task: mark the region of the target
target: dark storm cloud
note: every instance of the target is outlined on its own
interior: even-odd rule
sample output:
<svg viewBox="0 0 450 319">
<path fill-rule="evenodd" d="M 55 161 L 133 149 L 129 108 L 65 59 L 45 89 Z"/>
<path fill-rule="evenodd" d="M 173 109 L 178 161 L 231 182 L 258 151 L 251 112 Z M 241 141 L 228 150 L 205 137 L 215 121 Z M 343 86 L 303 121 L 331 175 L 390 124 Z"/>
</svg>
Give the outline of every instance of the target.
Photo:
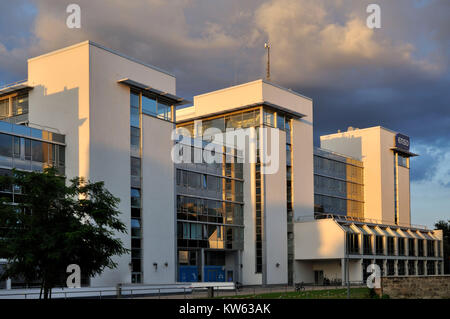
<svg viewBox="0 0 450 319">
<path fill-rule="evenodd" d="M 188 98 L 193 95 L 262 77 L 264 73 L 264 42 L 269 39 L 272 46 L 272 77 L 274 82 L 314 98 L 315 129 L 316 143 L 319 135 L 346 129 L 348 126 L 361 127 L 380 125 L 411 135 L 413 145 L 420 149 L 422 157 L 414 160 L 412 176 L 415 181 L 433 179 L 437 173 L 436 165 L 450 165 L 442 161 L 450 150 L 450 145 L 440 145 L 442 154 L 426 147 L 436 145 L 450 136 L 450 79 L 449 72 L 450 38 L 450 1 L 378 0 L 382 10 L 382 29 L 370 31 L 365 24 L 367 5 L 374 1 L 356 0 L 260 0 L 238 1 L 163 0 L 105 1 L 76 0 L 82 11 L 82 29 L 70 31 L 66 26 L 66 1 L 42 0 L 29 2 L 21 0 L 14 7 L 7 1 L 0 2 L 0 76 L 8 79 L 17 73 L 17 80 L 23 78 L 26 68 L 25 58 L 89 39 L 172 72 L 177 76 L 177 93 Z"/>
</svg>

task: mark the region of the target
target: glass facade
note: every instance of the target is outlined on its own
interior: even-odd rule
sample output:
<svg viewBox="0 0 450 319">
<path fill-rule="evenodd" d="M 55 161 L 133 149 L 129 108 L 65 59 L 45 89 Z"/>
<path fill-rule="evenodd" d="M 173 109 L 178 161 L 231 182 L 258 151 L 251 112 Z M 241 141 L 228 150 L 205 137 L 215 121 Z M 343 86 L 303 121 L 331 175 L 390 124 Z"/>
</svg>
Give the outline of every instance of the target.
<svg viewBox="0 0 450 319">
<path fill-rule="evenodd" d="M 65 145 L 63 144 L 65 139 L 63 135 L 51 132 L 36 129 L 21 125 L 17 125 L 0 121 L 0 167 L 10 169 L 14 168 L 16 169 L 30 171 L 42 171 L 47 167 L 55 167 L 63 176 L 65 168 Z"/>
<path fill-rule="evenodd" d="M 182 150 L 189 149 L 191 156 L 184 162 L 176 165 L 177 222 L 178 276 L 179 281 L 225 281 L 233 278 L 238 271 L 236 267 L 237 253 L 243 250 L 244 236 L 243 207 L 243 165 L 236 150 L 222 146 L 221 163 L 207 163 L 203 160 L 199 163 L 194 162 L 196 153 L 200 152 L 202 158 L 202 148 L 194 147 L 193 140 L 183 146 Z M 226 265 L 225 259 L 234 260 L 231 264 Z M 226 279 L 224 270 L 227 265 Z"/>
<path fill-rule="evenodd" d="M 20 93 L 13 94 L 9 96 L 4 97 L 0 97 L 0 118 L 5 118 L 15 116 L 28 114 L 29 107 L 29 103 L 28 92 L 18 92 Z"/>
<path fill-rule="evenodd" d="M 314 192 L 315 212 L 322 213 L 348 216 L 362 218 L 364 217 L 364 198 L 363 169 L 362 162 L 324 150 L 315 148 L 314 153 Z"/>
<path fill-rule="evenodd" d="M 213 128 L 217 129 L 224 133 L 229 129 L 234 129 L 254 127 L 256 128 L 257 143 L 259 143 L 259 133 L 258 129 L 261 125 L 261 114 L 263 110 L 261 106 L 256 108 L 229 114 L 226 115 L 185 124 L 181 125 L 183 128 L 187 129 L 191 136 L 207 142 L 212 140 L 212 134 L 208 132 L 216 133 L 208 129 Z M 255 191 L 256 195 L 255 212 L 255 273 L 261 273 L 263 268 L 263 211 L 264 207 L 263 196 L 263 186 L 264 181 L 261 172 L 261 168 L 260 155 L 257 147 L 255 170 Z M 210 171 L 216 169 L 216 173 L 221 174 L 227 177 L 233 176 L 233 170 L 235 178 L 243 178 L 242 163 L 236 165 L 224 163 L 224 172 L 219 172 L 221 167 L 216 164 L 206 164 L 206 171 Z M 237 183 L 225 177 L 223 195 L 227 200 L 231 199 L 228 195 L 233 187 L 233 183 L 240 188 L 242 184 L 242 188 L 234 192 L 238 194 L 243 190 L 243 182 Z M 274 113 L 272 112 L 268 117 L 264 117 L 264 123 L 267 119 L 269 125 L 274 126 Z M 201 164 L 191 164 L 198 169 Z M 231 239 L 234 234 L 230 230 L 229 233 Z M 191 157 L 194 158 L 193 152 L 191 150 Z M 197 126 L 201 122 L 201 129 Z M 198 180 L 193 182 L 198 184 Z M 243 237 L 243 228 L 242 230 L 242 239 Z M 236 197 L 236 200 L 240 199 Z"/>
</svg>

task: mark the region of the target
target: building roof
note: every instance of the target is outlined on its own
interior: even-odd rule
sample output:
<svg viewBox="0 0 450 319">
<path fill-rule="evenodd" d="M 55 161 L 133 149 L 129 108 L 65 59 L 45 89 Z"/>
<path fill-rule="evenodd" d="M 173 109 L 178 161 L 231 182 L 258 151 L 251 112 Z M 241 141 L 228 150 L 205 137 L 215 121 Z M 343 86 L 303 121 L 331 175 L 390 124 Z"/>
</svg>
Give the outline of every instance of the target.
<svg viewBox="0 0 450 319">
<path fill-rule="evenodd" d="M 29 87 L 27 80 L 23 80 L 17 82 L 5 85 L 0 87 L 0 96 L 3 96 L 8 95 L 15 92 L 23 90 L 30 90 L 34 88 L 30 86 Z"/>
<path fill-rule="evenodd" d="M 185 100 L 185 99 L 166 92 L 161 91 L 150 86 L 133 80 L 128 78 L 123 79 L 117 81 L 120 83 L 136 89 L 148 92 L 161 98 L 166 100 L 172 104 L 176 106 L 190 103 L 189 101 Z"/>
</svg>

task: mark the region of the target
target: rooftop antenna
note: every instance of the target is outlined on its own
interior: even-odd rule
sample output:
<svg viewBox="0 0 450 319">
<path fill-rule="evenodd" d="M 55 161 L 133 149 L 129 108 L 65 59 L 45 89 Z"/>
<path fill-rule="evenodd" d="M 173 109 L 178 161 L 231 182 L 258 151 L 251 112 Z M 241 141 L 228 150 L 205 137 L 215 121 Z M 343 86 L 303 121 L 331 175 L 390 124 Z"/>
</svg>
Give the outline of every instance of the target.
<svg viewBox="0 0 450 319">
<path fill-rule="evenodd" d="M 265 44 L 265 49 L 267 49 L 267 59 L 266 76 L 266 80 L 269 81 L 270 81 L 270 44 L 271 43 L 267 42 Z"/>
</svg>

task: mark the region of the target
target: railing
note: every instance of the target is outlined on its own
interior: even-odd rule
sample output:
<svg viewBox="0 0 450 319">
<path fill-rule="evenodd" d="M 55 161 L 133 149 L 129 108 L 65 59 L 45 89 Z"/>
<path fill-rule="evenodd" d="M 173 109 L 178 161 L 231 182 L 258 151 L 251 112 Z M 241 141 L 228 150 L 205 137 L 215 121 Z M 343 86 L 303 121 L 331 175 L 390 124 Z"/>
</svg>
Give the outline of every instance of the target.
<svg viewBox="0 0 450 319">
<path fill-rule="evenodd" d="M 171 287 L 119 287 L 114 288 L 112 287 L 102 289 L 96 288 L 75 288 L 71 289 L 67 288 L 53 288 L 51 295 L 51 299 L 68 299 L 72 298 L 85 299 L 114 299 L 127 298 L 131 299 L 135 298 L 156 299 L 189 299 L 222 298 L 273 293 L 281 293 L 296 292 L 295 286 L 283 285 L 279 285 L 266 287 L 258 286 L 247 286 L 243 287 L 216 285 L 212 285 L 205 287 L 192 287 L 189 285 L 183 286 L 171 285 Z M 7 293 L 0 290 L 0 299 L 39 299 L 40 295 L 39 288 L 34 291 L 28 291 L 16 292 L 13 290 L 5 290 Z M 308 291 L 332 289 L 334 288 L 339 289 L 343 287 L 341 282 L 334 281 L 320 285 L 312 283 L 303 283 L 304 290 Z M 351 286 L 362 286 L 363 282 L 351 282 Z"/>
<path fill-rule="evenodd" d="M 402 223 L 395 224 L 391 221 L 378 220 L 374 219 L 348 216 L 322 213 L 315 213 L 314 216 L 306 216 L 297 218 L 296 221 L 300 222 L 313 221 L 319 219 L 333 219 L 337 221 L 354 222 L 364 223 L 369 224 L 375 224 L 379 225 L 379 224 L 400 227 L 414 228 L 417 229 L 429 230 L 427 226 Z"/>
<path fill-rule="evenodd" d="M 4 85 L 0 85 L 0 90 L 17 85 L 25 83 L 29 80 L 26 79 L 24 80 L 22 80 L 7 84 Z"/>
</svg>

